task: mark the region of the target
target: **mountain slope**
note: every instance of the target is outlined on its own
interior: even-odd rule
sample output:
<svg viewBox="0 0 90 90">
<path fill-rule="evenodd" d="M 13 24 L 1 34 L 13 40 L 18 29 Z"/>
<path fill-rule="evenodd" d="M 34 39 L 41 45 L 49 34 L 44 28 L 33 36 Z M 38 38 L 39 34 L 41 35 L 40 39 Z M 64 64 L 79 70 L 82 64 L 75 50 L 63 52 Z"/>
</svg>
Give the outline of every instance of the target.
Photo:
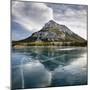
<svg viewBox="0 0 90 90">
<path fill-rule="evenodd" d="M 23 40 L 17 42 L 25 42 L 23 43 L 28 42 L 26 43 L 33 42 L 61 42 L 66 43 L 67 42 L 72 44 L 73 42 L 73 44 L 77 43 L 82 44 L 88 42 L 73 32 L 67 27 L 65 25 L 61 25 L 52 20 L 51 20 L 47 23 L 46 23 L 44 27 L 39 31 L 34 33 L 29 37 Z"/>
</svg>

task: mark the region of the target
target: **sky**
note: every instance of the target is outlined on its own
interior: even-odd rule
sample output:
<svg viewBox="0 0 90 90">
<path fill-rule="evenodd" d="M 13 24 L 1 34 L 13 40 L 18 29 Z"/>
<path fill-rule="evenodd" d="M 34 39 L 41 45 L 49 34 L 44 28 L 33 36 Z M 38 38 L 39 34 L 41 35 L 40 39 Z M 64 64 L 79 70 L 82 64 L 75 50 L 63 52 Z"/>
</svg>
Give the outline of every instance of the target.
<svg viewBox="0 0 90 90">
<path fill-rule="evenodd" d="M 45 24 L 46 23 L 50 20 L 53 20 L 60 24 L 66 25 L 70 30 L 77 34 L 85 39 L 87 39 L 87 13 L 88 15 L 87 11 L 88 7 L 85 5 L 77 5 L 63 4 L 45 3 L 29 2 L 12 1 L 12 10 L 11 17 L 12 15 L 11 22 L 12 39 L 13 40 L 20 40 L 28 37 L 33 33 L 39 31 Z"/>
</svg>

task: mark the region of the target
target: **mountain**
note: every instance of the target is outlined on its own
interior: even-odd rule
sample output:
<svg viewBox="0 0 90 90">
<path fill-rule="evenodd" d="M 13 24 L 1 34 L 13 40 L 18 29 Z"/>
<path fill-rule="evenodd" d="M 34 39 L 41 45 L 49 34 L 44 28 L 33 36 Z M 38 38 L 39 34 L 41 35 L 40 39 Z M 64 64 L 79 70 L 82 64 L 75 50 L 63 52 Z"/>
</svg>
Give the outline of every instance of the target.
<svg viewBox="0 0 90 90">
<path fill-rule="evenodd" d="M 48 41 L 48 44 L 52 42 L 53 42 L 53 44 L 57 43 L 61 45 L 77 45 L 75 44 L 80 45 L 82 45 L 87 43 L 87 41 L 73 32 L 67 27 L 65 25 L 61 25 L 52 20 L 51 20 L 47 23 L 46 23 L 44 27 L 39 31 L 34 33 L 29 37 L 23 40 L 17 41 L 19 43 L 20 42 L 25 43 L 29 43 L 30 45 L 30 41 L 31 42 L 35 43 L 33 42 L 37 43 L 35 42 L 42 43 L 47 43 Z"/>
</svg>

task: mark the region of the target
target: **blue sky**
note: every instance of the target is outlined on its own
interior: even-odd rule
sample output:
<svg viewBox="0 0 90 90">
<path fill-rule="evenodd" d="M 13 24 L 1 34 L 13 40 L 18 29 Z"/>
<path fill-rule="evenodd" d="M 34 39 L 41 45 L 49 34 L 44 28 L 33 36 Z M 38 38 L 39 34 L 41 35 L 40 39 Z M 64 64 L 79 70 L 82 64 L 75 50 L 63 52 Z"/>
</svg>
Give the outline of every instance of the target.
<svg viewBox="0 0 90 90">
<path fill-rule="evenodd" d="M 33 32 L 39 31 L 44 25 L 46 23 L 50 20 L 52 19 L 57 22 L 57 23 L 66 25 L 69 28 L 74 32 L 82 37 L 86 39 L 87 37 L 87 6 L 85 5 L 76 5 L 60 4 L 43 3 L 29 2 L 24 2 L 16 1 L 12 1 L 12 18 L 11 23 L 12 23 L 11 25 L 12 29 L 11 27 L 12 33 L 12 40 L 18 40 L 23 39 L 30 36 Z"/>
</svg>

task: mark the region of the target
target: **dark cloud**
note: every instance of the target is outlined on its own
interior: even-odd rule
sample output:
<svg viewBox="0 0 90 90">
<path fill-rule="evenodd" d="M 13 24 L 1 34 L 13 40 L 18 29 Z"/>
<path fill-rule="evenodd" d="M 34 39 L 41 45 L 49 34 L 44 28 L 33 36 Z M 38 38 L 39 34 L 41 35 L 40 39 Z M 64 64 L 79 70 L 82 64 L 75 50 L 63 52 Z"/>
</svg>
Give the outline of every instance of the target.
<svg viewBox="0 0 90 90">
<path fill-rule="evenodd" d="M 23 27 L 19 24 L 15 22 L 12 22 L 12 28 L 11 26 L 12 34 L 12 40 L 20 40 L 30 36 L 32 33 L 33 32 L 28 31 Z"/>
<path fill-rule="evenodd" d="M 47 4 L 47 6 L 51 7 L 53 10 L 53 14 L 54 20 L 61 24 L 65 24 L 67 26 L 73 31 L 82 37 L 86 39 L 87 39 L 87 12 L 88 6 L 86 5 L 79 5 L 65 4 L 49 4 L 51 3 Z"/>
</svg>

